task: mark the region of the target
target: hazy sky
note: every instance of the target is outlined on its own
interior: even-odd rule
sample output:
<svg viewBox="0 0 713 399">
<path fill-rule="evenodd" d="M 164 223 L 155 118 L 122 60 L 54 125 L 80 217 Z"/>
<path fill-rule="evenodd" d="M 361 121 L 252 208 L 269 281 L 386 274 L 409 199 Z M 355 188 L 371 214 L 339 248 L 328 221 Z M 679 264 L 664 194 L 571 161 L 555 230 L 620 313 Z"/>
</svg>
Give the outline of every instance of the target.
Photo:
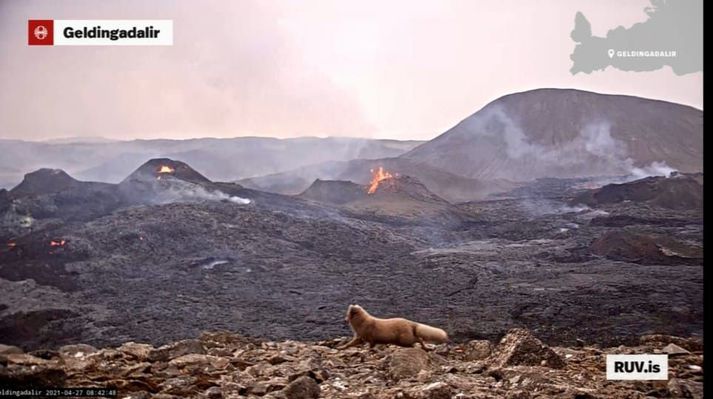
<svg viewBox="0 0 713 399">
<path fill-rule="evenodd" d="M 609 29 L 644 21 L 648 0 L 491 0 L 435 1 L 394 0 L 156 1 L 0 0 L 0 138 L 44 139 L 74 136 L 99 136 L 122 139 L 166 137 L 299 136 L 351 136 L 408 139 L 431 139 L 503 94 L 543 87 L 569 87 L 608 93 L 630 94 L 682 103 L 702 108 L 702 72 L 677 77 L 669 68 L 653 72 L 623 72 L 610 68 L 600 73 L 570 75 L 570 55 L 575 45 L 570 37 L 576 12 L 581 10 L 592 24 L 593 35 L 604 36 Z M 174 47 L 27 47 L 27 19 L 174 19 Z"/>
</svg>

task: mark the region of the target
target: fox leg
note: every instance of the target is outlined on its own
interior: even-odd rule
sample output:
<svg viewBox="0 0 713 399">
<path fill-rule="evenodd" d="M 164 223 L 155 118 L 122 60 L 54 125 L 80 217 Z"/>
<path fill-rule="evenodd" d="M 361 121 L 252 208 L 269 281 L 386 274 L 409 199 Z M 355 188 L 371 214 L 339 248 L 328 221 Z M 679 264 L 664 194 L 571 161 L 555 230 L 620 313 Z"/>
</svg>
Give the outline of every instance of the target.
<svg viewBox="0 0 713 399">
<path fill-rule="evenodd" d="M 362 339 L 359 337 L 355 335 L 352 340 L 348 342 L 348 343 L 337 348 L 338 349 L 346 349 L 363 343 Z"/>
<path fill-rule="evenodd" d="M 424 351 L 430 351 L 430 350 L 426 345 L 426 344 L 423 339 L 417 336 L 418 344 L 419 342 L 421 346 Z M 416 343 L 414 343 L 414 346 L 416 346 Z"/>
</svg>

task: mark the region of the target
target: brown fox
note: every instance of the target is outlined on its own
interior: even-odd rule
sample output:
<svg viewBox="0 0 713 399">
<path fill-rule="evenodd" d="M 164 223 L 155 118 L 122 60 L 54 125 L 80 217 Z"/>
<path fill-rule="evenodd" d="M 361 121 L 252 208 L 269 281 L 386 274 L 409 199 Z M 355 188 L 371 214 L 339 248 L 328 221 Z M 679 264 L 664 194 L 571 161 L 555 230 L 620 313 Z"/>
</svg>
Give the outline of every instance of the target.
<svg viewBox="0 0 713 399">
<path fill-rule="evenodd" d="M 372 316 L 359 305 L 349 305 L 345 320 L 349 323 L 354 333 L 353 339 L 338 349 L 344 349 L 367 342 L 372 347 L 377 344 L 391 344 L 408 347 L 414 346 L 419 342 L 423 348 L 427 350 L 425 343 L 444 343 L 448 341 L 448 335 L 444 330 L 401 318 L 380 319 Z"/>
</svg>

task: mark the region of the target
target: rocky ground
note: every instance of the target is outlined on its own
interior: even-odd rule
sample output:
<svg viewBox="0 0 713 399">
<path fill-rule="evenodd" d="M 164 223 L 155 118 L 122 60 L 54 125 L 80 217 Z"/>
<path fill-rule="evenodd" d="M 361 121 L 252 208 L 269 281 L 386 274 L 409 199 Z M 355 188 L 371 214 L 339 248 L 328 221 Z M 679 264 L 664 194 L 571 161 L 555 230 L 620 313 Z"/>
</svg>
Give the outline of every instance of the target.
<svg viewBox="0 0 713 399">
<path fill-rule="evenodd" d="M 334 348 L 348 338 L 314 342 L 282 341 L 260 341 L 224 332 L 203 333 L 199 338 L 174 342 L 157 348 L 148 344 L 129 342 L 115 348 L 97 349 L 86 344 L 67 345 L 54 350 L 39 350 L 25 354 L 20 348 L 0 345 L 0 387 L 80 387 L 114 388 L 121 398 L 232 398 L 255 397 L 292 399 L 331 398 L 389 399 L 510 398 L 703 398 L 703 358 L 701 340 L 659 335 L 642 336 L 634 346 L 605 348 L 594 346 L 548 347 L 527 330 L 513 329 L 495 344 L 485 340 L 440 345 L 430 350 L 379 345 L 372 349 L 367 346 L 340 350 Z M 632 354 L 636 353 L 665 353 L 669 355 L 669 379 L 665 381 L 610 381 L 605 379 L 605 358 L 607 354 Z"/>
<path fill-rule="evenodd" d="M 349 303 L 358 303 L 378 317 L 405 317 L 444 328 L 456 343 L 476 339 L 499 340 L 510 328 L 525 327 L 550 345 L 596 344 L 610 346 L 637 344 L 640 335 L 659 333 L 689 337 L 703 335 L 702 208 L 672 209 L 608 194 L 606 203 L 576 204 L 570 181 L 545 181 L 547 190 L 524 190 L 495 200 L 456 204 L 435 201 L 423 186 L 403 178 L 397 181 L 411 185 L 342 205 L 249 190 L 234 184 L 208 182 L 181 163 L 173 163 L 175 175 L 150 175 L 165 159 L 142 166 L 148 179 L 137 173 L 120 185 L 121 202 L 101 202 L 116 186 L 77 184 L 58 172 L 40 174 L 43 180 L 24 185 L 21 192 L 0 192 L 0 333 L 3 342 L 31 350 L 81 342 L 104 348 L 136 340 L 158 346 L 218 328 L 268 340 L 324 340 L 350 333 L 342 317 Z M 55 188 L 58 192 L 37 192 L 38 188 Z"/>
</svg>

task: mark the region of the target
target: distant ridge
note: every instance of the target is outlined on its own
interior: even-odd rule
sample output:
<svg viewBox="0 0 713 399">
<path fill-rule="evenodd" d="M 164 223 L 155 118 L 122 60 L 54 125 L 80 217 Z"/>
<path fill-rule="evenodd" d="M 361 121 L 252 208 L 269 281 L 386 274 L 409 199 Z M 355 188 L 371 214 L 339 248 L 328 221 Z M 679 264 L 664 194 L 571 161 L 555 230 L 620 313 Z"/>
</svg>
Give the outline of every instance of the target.
<svg viewBox="0 0 713 399">
<path fill-rule="evenodd" d="M 430 165 L 461 176 L 486 180 L 499 178 L 514 181 L 526 181 L 546 177 L 582 177 L 629 174 L 639 169 L 653 168 L 665 166 L 685 172 L 697 172 L 702 170 L 703 112 L 692 107 L 669 102 L 622 95 L 610 95 L 572 89 L 537 89 L 500 97 L 441 135 L 400 156 L 410 160 Z"/>
</svg>

